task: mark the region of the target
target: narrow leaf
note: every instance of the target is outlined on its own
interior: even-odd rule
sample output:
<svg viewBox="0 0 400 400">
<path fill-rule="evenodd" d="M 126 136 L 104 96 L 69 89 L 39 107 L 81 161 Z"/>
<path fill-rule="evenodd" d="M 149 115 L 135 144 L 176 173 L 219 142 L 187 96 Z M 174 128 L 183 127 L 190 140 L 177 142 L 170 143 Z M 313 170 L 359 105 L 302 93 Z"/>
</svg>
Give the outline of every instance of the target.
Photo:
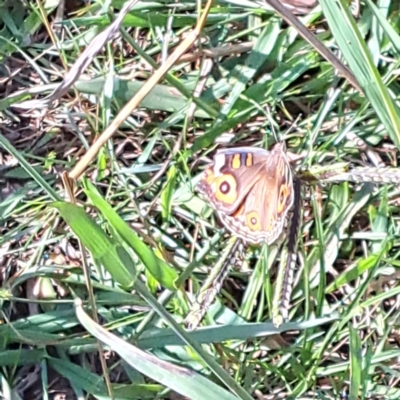
<svg viewBox="0 0 400 400">
<path fill-rule="evenodd" d="M 87 215 L 83 209 L 73 204 L 65 202 L 57 202 L 52 204 L 54 208 L 57 208 L 64 219 L 97 261 L 107 270 L 116 281 L 126 288 L 132 287 L 137 274 L 133 261 L 126 250 L 120 245 L 113 242 L 93 220 Z"/>
<path fill-rule="evenodd" d="M 113 351 L 117 352 L 124 361 L 137 370 L 145 375 L 182 395 L 194 400 L 214 399 L 227 400 L 233 400 L 238 398 L 201 375 L 193 371 L 159 359 L 153 355 L 138 348 L 111 333 L 90 319 L 84 311 L 81 305 L 77 305 L 76 310 L 77 316 L 79 320 L 88 331 L 99 340 L 108 345 Z"/>
<path fill-rule="evenodd" d="M 165 287 L 173 290 L 175 289 L 174 282 L 178 276 L 175 270 L 171 268 L 168 264 L 156 256 L 151 249 L 149 249 L 143 241 L 122 219 L 115 211 L 100 195 L 97 190 L 91 182 L 84 179 L 83 182 L 85 192 L 92 202 L 101 212 L 110 224 L 126 243 L 134 251 L 153 277 Z"/>
</svg>

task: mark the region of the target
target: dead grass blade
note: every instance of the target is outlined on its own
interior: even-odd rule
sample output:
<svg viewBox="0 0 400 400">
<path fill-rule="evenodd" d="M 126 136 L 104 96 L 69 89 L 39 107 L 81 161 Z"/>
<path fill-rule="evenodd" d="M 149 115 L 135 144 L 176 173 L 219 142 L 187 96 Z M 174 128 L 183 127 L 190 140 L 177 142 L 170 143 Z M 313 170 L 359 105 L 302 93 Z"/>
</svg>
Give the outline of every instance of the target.
<svg viewBox="0 0 400 400">
<path fill-rule="evenodd" d="M 103 47 L 107 41 L 108 41 L 117 34 L 125 16 L 138 1 L 139 0 L 131 0 L 123 5 L 118 15 L 111 25 L 94 38 L 94 39 L 81 54 L 65 77 L 63 81 L 60 85 L 48 98 L 49 103 L 63 96 L 77 80 L 96 55 Z"/>
</svg>

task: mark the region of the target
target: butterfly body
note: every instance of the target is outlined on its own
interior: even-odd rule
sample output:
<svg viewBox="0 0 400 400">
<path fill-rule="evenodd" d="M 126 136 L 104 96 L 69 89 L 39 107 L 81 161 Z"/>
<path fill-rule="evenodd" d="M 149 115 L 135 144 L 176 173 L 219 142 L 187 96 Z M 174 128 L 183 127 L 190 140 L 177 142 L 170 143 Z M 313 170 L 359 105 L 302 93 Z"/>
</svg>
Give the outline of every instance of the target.
<svg viewBox="0 0 400 400">
<path fill-rule="evenodd" d="M 289 212 L 293 205 L 293 179 L 290 165 L 285 152 L 284 144 L 278 142 L 271 151 L 248 147 L 241 147 L 218 151 L 214 157 L 214 163 L 205 170 L 198 188 L 199 190 L 216 210 L 221 221 L 229 231 L 246 242 L 254 244 L 266 243 L 271 244 L 277 241 L 281 235 Z"/>
</svg>

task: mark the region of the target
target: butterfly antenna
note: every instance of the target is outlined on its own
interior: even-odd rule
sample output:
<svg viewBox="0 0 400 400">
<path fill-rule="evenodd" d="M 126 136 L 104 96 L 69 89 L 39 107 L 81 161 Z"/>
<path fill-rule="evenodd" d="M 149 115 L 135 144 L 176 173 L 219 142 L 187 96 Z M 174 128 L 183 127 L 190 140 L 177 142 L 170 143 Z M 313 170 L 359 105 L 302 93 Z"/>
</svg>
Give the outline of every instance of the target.
<svg viewBox="0 0 400 400">
<path fill-rule="evenodd" d="M 285 135 L 286 136 L 293 130 L 297 127 L 297 124 L 300 119 L 300 115 L 298 115 L 289 128 Z"/>
<path fill-rule="evenodd" d="M 290 132 L 294 130 L 297 128 L 297 124 L 300 119 L 300 115 L 298 115 L 291 125 L 286 133 L 285 133 L 283 138 L 279 137 L 276 132 L 274 126 L 270 108 L 267 104 L 266 107 L 266 113 L 270 122 L 272 132 L 276 142 L 279 143 L 283 143 Z"/>
</svg>

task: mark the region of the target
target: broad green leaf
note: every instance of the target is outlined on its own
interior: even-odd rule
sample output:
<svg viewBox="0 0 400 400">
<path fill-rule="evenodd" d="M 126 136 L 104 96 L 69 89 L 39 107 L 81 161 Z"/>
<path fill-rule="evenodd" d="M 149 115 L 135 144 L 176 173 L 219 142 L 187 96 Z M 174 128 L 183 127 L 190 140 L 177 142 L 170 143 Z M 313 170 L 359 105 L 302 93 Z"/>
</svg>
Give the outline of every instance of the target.
<svg viewBox="0 0 400 400">
<path fill-rule="evenodd" d="M 212 381 L 193 371 L 162 360 L 149 353 L 144 351 L 120 338 L 103 328 L 92 320 L 84 313 L 83 309 L 80 305 L 76 307 L 77 317 L 85 328 L 95 337 L 102 342 L 106 344 L 122 358 L 128 364 L 143 374 L 182 395 L 194 400 L 214 399 L 225 400 L 233 400 L 238 398 L 216 384 Z"/>
<path fill-rule="evenodd" d="M 138 256 L 146 268 L 155 279 L 165 287 L 173 290 L 175 289 L 174 282 L 178 275 L 175 270 L 170 267 L 167 263 L 156 256 L 151 249 L 150 250 L 140 237 L 130 228 L 104 199 L 100 195 L 94 186 L 90 181 L 84 179 L 83 183 L 85 192 L 93 203 L 105 217 L 109 223 L 127 244 Z"/>
<path fill-rule="evenodd" d="M 106 386 L 103 379 L 91 372 L 87 369 L 66 360 L 61 360 L 47 356 L 47 361 L 50 367 L 74 384 L 74 386 L 92 395 L 97 399 L 104 398 L 108 398 Z M 161 385 L 149 384 L 132 384 L 128 385 L 118 384 L 113 384 L 113 393 L 116 399 L 133 399 L 137 398 L 150 399 L 154 399 L 159 392 L 163 389 Z"/>
<path fill-rule="evenodd" d="M 24 366 L 29 365 L 33 365 L 38 363 L 44 358 L 45 354 L 45 350 L 23 349 L 18 350 L 11 350 L 0 352 L 0 367 L 14 367 L 18 365 Z"/>
<path fill-rule="evenodd" d="M 98 261 L 111 275 L 115 280 L 125 288 L 131 288 L 135 280 L 137 273 L 133 261 L 127 251 L 119 244 L 115 243 L 85 212 L 82 208 L 67 202 L 56 202 L 52 204 L 59 211 L 63 218 L 79 238 L 83 244 L 91 253 L 94 259 Z"/>
<path fill-rule="evenodd" d="M 175 88 L 170 86 L 158 84 L 151 91 L 141 102 L 141 107 L 152 110 L 161 110 L 169 112 L 175 112 L 190 104 L 190 100 L 185 97 L 182 93 Z M 113 94 L 113 100 L 117 101 L 120 106 L 124 105 L 128 101 L 140 90 L 144 83 L 141 81 L 128 81 L 115 77 L 113 83 L 114 87 Z M 76 81 L 75 85 L 76 89 L 82 93 L 88 94 L 101 95 L 104 88 L 105 79 L 101 77 L 87 81 L 85 80 Z M 197 108 L 195 112 L 195 117 L 205 118 L 209 118 L 209 115 L 201 109 Z M 187 90 L 194 90 L 191 86 L 187 85 Z M 219 103 L 215 103 L 213 106 L 217 107 Z"/>
</svg>

